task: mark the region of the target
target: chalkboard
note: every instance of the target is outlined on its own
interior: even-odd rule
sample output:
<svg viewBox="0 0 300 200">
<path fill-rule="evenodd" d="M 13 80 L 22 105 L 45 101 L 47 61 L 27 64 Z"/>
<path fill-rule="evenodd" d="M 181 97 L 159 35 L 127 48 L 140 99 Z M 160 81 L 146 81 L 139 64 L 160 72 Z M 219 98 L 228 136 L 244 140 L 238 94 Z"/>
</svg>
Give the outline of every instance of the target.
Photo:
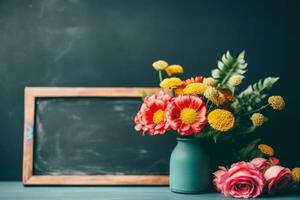
<svg viewBox="0 0 300 200">
<path fill-rule="evenodd" d="M 140 108 L 142 101 L 140 97 L 142 90 L 152 91 L 156 89 L 142 88 L 27 88 L 25 100 L 24 165 L 23 184 L 27 184 L 84 185 L 122 185 L 126 184 L 131 185 L 143 184 L 160 185 L 168 184 L 169 157 L 175 144 L 174 134 L 168 134 L 155 137 L 143 135 L 135 131 L 133 118 Z M 27 118 L 32 114 L 31 119 Z"/>
</svg>

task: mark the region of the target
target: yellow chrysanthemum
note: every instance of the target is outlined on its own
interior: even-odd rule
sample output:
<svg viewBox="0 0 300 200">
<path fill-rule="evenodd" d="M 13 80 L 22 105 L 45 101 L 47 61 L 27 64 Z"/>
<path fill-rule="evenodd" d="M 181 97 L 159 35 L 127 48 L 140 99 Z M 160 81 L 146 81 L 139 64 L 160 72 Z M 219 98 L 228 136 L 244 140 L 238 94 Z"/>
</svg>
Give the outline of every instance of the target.
<svg viewBox="0 0 300 200">
<path fill-rule="evenodd" d="M 155 70 L 160 71 L 164 70 L 168 67 L 168 63 L 166 61 L 162 60 L 157 60 L 159 61 L 154 62 L 152 65 Z"/>
<path fill-rule="evenodd" d="M 211 101 L 215 104 L 218 105 L 222 105 L 226 100 L 223 94 L 216 89 L 216 88 L 210 86 L 205 90 L 204 95 L 207 99 Z"/>
<path fill-rule="evenodd" d="M 260 144 L 259 146 L 258 144 L 258 149 L 264 154 L 268 155 L 269 156 L 274 156 L 275 152 L 273 148 L 271 146 L 264 144 Z"/>
<path fill-rule="evenodd" d="M 181 85 L 182 84 L 182 80 L 181 79 L 176 77 L 171 77 L 173 78 L 166 78 L 160 82 L 160 86 L 163 88 L 167 89 L 171 88 L 175 88 Z"/>
<path fill-rule="evenodd" d="M 184 73 L 184 70 L 182 66 L 178 65 L 172 65 L 168 66 L 165 70 L 167 72 L 168 76 L 172 76 L 174 74 L 180 74 Z"/>
<path fill-rule="evenodd" d="M 183 93 L 186 94 L 203 94 L 207 88 L 208 86 L 202 83 L 190 83 L 192 84 L 188 84 L 183 90 Z"/>
<path fill-rule="evenodd" d="M 234 75 L 230 77 L 229 82 L 232 86 L 235 86 L 240 85 L 245 77 L 241 75 Z"/>
<path fill-rule="evenodd" d="M 251 118 L 253 125 L 257 127 L 262 126 L 265 120 L 265 118 L 263 114 L 259 113 L 254 113 L 251 117 Z"/>
<path fill-rule="evenodd" d="M 205 78 L 203 81 L 203 83 L 209 86 L 213 86 L 217 83 L 216 82 L 212 77 L 208 77 L 210 78 Z"/>
<path fill-rule="evenodd" d="M 208 114 L 208 122 L 212 128 L 222 132 L 225 132 L 231 129 L 234 125 L 235 119 L 232 113 L 226 110 L 222 109 L 216 109 L 214 110 Z"/>
<path fill-rule="evenodd" d="M 283 110 L 285 106 L 285 102 L 283 98 L 280 96 L 271 96 L 268 98 L 268 102 L 272 107 L 273 109 L 278 110 Z"/>
<path fill-rule="evenodd" d="M 297 183 L 300 183 L 300 167 L 296 167 L 292 169 L 291 173 L 293 181 Z"/>
</svg>

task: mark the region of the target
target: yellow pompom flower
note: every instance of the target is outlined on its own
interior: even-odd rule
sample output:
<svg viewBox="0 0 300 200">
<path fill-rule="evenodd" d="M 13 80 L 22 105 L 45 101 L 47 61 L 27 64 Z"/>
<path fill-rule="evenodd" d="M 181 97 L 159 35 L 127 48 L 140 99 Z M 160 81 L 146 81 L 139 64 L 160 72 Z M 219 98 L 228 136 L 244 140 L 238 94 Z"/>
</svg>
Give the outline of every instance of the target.
<svg viewBox="0 0 300 200">
<path fill-rule="evenodd" d="M 268 103 L 271 105 L 274 110 L 283 110 L 285 106 L 285 102 L 283 98 L 280 96 L 270 96 L 268 99 Z"/>
<path fill-rule="evenodd" d="M 190 83 L 192 84 L 188 84 L 183 90 L 183 93 L 186 94 L 203 94 L 207 88 L 208 86 L 202 83 Z"/>
<path fill-rule="evenodd" d="M 157 60 L 159 61 L 154 62 L 152 65 L 155 70 L 159 71 L 163 71 L 164 70 L 168 67 L 168 63 L 166 61 L 162 60 Z"/>
<path fill-rule="evenodd" d="M 270 146 L 266 144 L 260 144 L 259 146 L 258 144 L 258 149 L 264 154 L 268 155 L 269 156 L 274 156 L 275 152 L 273 148 Z"/>
<path fill-rule="evenodd" d="M 172 65 L 168 66 L 165 70 L 167 72 L 168 76 L 172 76 L 174 74 L 180 74 L 184 73 L 184 70 L 182 66 L 178 65 Z"/>
<path fill-rule="evenodd" d="M 161 87 L 166 89 L 175 88 L 181 85 L 182 84 L 182 80 L 181 79 L 176 77 L 171 77 L 173 78 L 166 78 L 160 82 L 160 85 Z"/>
<path fill-rule="evenodd" d="M 265 120 L 265 118 L 263 114 L 259 113 L 254 113 L 251 117 L 251 118 L 253 125 L 257 127 L 262 126 Z"/>
<path fill-rule="evenodd" d="M 232 113 L 226 110 L 222 109 L 216 109 L 214 110 L 208 114 L 208 122 L 212 128 L 222 132 L 225 132 L 231 129 L 234 125 L 235 119 Z"/>
<path fill-rule="evenodd" d="M 205 78 L 203 81 L 203 83 L 209 86 L 213 86 L 217 83 L 216 82 L 212 77 L 208 77 L 210 78 Z"/>
<path fill-rule="evenodd" d="M 241 75 L 234 75 L 230 77 L 229 81 L 230 85 L 235 86 L 240 85 L 245 77 Z"/>
<path fill-rule="evenodd" d="M 297 183 L 300 183 L 300 167 L 296 167 L 292 169 L 291 173 L 293 181 Z"/>
</svg>

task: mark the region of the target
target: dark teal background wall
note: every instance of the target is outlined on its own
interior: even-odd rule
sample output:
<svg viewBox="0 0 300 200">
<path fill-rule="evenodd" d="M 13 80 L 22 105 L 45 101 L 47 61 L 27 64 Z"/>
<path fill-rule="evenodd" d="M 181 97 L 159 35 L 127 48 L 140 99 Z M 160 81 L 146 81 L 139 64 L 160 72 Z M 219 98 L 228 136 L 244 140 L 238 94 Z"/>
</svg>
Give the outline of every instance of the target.
<svg viewBox="0 0 300 200">
<path fill-rule="evenodd" d="M 209 75 L 212 68 L 216 66 L 216 61 L 227 49 L 236 54 L 243 49 L 247 50 L 246 59 L 249 63 L 249 70 L 245 83 L 250 83 L 269 75 L 282 77 L 273 93 L 285 96 L 287 106 L 285 112 L 271 114 L 269 122 L 254 134 L 263 136 L 265 142 L 274 146 L 283 163 L 291 167 L 300 164 L 299 147 L 299 51 L 300 20 L 299 5 L 297 1 L 261 0 L 250 0 L 246 1 L 232 0 L 181 1 L 119 0 L 44 0 L 28 1 L 2 0 L 0 5 L 0 180 L 20 180 L 22 172 L 23 92 L 25 86 L 155 86 L 158 77 L 151 67 L 151 63 L 158 59 L 164 59 L 172 63 L 182 64 L 186 70 L 186 75 Z"/>
</svg>

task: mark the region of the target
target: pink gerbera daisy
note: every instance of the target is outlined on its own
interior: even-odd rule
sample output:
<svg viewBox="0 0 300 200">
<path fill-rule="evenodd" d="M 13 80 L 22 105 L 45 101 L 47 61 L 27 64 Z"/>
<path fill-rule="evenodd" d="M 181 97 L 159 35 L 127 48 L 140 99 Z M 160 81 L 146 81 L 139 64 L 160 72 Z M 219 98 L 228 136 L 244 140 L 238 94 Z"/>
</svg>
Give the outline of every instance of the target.
<svg viewBox="0 0 300 200">
<path fill-rule="evenodd" d="M 180 95 L 173 100 L 168 109 L 167 115 L 167 119 L 169 124 L 172 129 L 176 130 L 179 134 L 184 136 L 189 135 L 198 134 L 203 128 L 207 122 L 207 118 L 206 115 L 207 109 L 204 102 L 200 97 L 192 95 Z"/>
<path fill-rule="evenodd" d="M 144 102 L 141 107 L 134 120 L 136 124 L 135 126 L 135 130 L 139 131 L 143 131 L 143 133 L 147 133 L 150 135 L 164 134 L 169 128 L 169 126 L 166 120 L 165 113 L 167 112 L 165 112 L 173 97 L 167 94 L 165 94 L 161 91 L 158 95 L 152 95 L 145 98 Z"/>
</svg>

